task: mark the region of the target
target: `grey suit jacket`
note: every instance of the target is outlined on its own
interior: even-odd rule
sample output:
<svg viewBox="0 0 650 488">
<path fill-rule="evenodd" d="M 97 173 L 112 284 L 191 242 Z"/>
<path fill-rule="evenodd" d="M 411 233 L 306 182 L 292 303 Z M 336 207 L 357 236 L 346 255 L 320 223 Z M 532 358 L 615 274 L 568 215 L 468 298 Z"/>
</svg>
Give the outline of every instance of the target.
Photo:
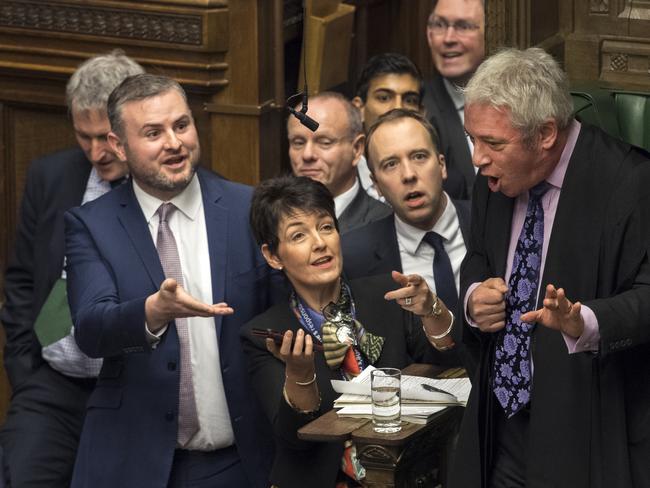
<svg viewBox="0 0 650 488">
<path fill-rule="evenodd" d="M 359 184 L 359 188 L 355 197 L 338 219 L 339 231 L 342 234 L 354 229 L 388 216 L 392 213 L 392 209 L 388 206 L 369 196 Z"/>
</svg>

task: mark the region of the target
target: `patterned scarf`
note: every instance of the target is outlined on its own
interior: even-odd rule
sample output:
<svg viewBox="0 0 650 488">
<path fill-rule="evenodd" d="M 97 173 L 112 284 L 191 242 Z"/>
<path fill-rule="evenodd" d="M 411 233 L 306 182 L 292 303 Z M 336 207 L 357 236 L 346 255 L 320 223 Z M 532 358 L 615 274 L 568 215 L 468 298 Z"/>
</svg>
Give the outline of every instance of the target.
<svg viewBox="0 0 650 488">
<path fill-rule="evenodd" d="M 385 338 L 366 331 L 362 324 L 356 318 L 356 313 L 354 303 L 348 285 L 341 280 L 340 294 L 336 303 L 332 302 L 323 308 L 322 314 L 316 313 L 304 305 L 294 291 L 291 296 L 291 306 L 304 328 L 323 344 L 325 358 L 328 365 L 332 370 L 341 368 L 346 372 L 355 376 L 363 369 L 363 359 L 359 353 L 360 351 L 370 364 L 375 364 L 381 353 Z M 317 326 L 316 321 L 320 321 L 320 331 Z"/>
</svg>

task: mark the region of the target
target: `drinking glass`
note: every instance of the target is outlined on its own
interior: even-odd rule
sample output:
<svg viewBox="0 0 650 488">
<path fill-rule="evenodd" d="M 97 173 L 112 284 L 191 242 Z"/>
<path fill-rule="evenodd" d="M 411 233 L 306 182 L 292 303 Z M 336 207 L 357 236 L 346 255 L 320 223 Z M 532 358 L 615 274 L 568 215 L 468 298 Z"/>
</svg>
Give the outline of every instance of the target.
<svg viewBox="0 0 650 488">
<path fill-rule="evenodd" d="M 382 433 L 394 433 L 401 431 L 401 405 L 400 401 L 401 389 L 401 370 L 394 368 L 379 368 L 371 371 L 371 391 L 373 426 L 375 432 Z"/>
</svg>

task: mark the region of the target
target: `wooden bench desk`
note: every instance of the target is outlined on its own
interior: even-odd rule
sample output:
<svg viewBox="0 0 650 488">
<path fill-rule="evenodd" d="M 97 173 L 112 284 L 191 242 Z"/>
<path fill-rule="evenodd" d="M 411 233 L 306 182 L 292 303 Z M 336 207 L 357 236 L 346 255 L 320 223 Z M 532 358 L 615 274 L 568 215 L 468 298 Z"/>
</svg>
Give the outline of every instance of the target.
<svg viewBox="0 0 650 488">
<path fill-rule="evenodd" d="M 373 431 L 372 420 L 361 418 L 339 418 L 335 410 L 330 411 L 301 428 L 297 433 L 300 439 L 318 442 L 343 442 L 350 439 L 355 443 L 359 460 L 366 470 L 366 476 L 362 484 L 369 488 L 389 487 L 404 488 L 431 488 L 444 487 L 446 483 L 449 455 L 454 446 L 463 411 L 463 407 L 449 407 L 433 416 L 429 423 L 425 425 L 402 422 L 402 431 L 392 434 L 379 434 Z M 413 364 L 402 370 L 403 374 L 439 378 L 465 376 L 464 370 L 458 368 L 444 371 L 431 365 Z"/>
</svg>

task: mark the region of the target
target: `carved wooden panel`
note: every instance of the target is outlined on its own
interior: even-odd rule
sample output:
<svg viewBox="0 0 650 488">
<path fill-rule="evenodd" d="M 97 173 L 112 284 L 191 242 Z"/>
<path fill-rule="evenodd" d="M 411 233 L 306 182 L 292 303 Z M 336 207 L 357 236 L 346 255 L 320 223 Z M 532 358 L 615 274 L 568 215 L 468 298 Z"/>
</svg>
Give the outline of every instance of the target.
<svg viewBox="0 0 650 488">
<path fill-rule="evenodd" d="M 0 26 L 29 29 L 35 29 L 41 31 L 121 38 L 193 45 L 199 46 L 202 44 L 203 30 L 201 15 L 156 14 L 152 15 L 143 10 L 120 11 L 108 8 L 67 5 L 59 5 L 20 1 L 5 1 L 0 7 Z"/>
<path fill-rule="evenodd" d="M 573 82 L 594 82 L 598 80 L 603 84 L 614 87 L 650 91 L 650 1 L 646 0 L 575 0 L 575 31 L 568 37 L 567 52 L 567 69 Z"/>
</svg>

